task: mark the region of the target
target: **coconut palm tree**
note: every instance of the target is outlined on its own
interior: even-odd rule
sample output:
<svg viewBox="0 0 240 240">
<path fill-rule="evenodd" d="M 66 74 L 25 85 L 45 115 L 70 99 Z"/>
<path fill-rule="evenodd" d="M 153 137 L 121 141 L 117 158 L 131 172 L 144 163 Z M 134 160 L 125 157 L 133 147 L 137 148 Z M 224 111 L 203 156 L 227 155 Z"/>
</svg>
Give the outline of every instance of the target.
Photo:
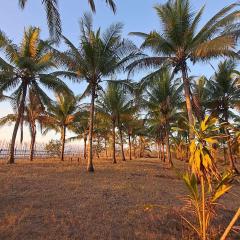
<svg viewBox="0 0 240 240">
<path fill-rule="evenodd" d="M 89 112 L 87 110 L 83 110 L 81 114 L 81 117 L 78 122 L 74 123 L 69 126 L 69 130 L 70 130 L 75 134 L 77 134 L 74 136 L 69 138 L 68 140 L 71 141 L 82 140 L 83 138 L 84 144 L 84 154 L 83 154 L 85 161 L 87 158 L 87 140 L 89 128 L 88 123 L 89 116 Z"/>
<path fill-rule="evenodd" d="M 119 130 L 120 142 L 121 146 L 122 160 L 125 161 L 125 156 L 123 146 L 123 137 L 122 132 L 123 122 L 124 118 L 127 118 L 127 116 L 133 113 L 134 109 L 133 103 L 131 100 L 130 95 L 123 91 L 123 90 L 122 86 L 118 84 L 111 82 L 109 82 L 106 90 L 99 94 L 99 98 L 97 101 L 97 112 L 102 115 L 102 116 L 111 120 L 112 124 L 112 140 L 113 144 L 112 148 L 113 152 L 113 163 L 116 163 L 115 145 L 115 141 L 116 137 L 115 136 L 116 128 L 117 126 Z"/>
<path fill-rule="evenodd" d="M 49 29 L 50 34 L 52 38 L 52 39 L 59 40 L 60 40 L 60 35 L 62 30 L 61 23 L 61 19 L 58 6 L 58 0 L 43 0 L 41 1 L 44 6 L 46 13 L 47 17 L 47 21 Z M 105 0 L 106 4 L 110 6 L 114 13 L 116 12 L 116 5 L 114 0 Z M 94 12 L 96 11 L 95 2 L 94 0 L 88 0 L 88 2 L 90 6 L 92 11 Z M 24 9 L 28 0 L 18 0 L 19 4 L 19 6 L 23 9 Z"/>
<path fill-rule="evenodd" d="M 62 91 L 69 92 L 70 90 L 64 82 L 57 77 L 48 72 L 53 68 L 56 67 L 51 51 L 49 51 L 49 42 L 43 41 L 39 39 L 40 29 L 38 28 L 31 27 L 25 30 L 23 39 L 20 45 L 18 46 L 12 43 L 12 41 L 7 38 L 3 32 L 0 32 L 0 48 L 6 59 L 0 58 L 0 92 L 11 91 L 11 98 L 17 103 L 17 117 L 14 128 L 10 146 L 9 163 L 14 163 L 14 152 L 15 142 L 20 122 L 21 122 L 24 114 L 26 99 L 30 88 L 38 97 L 43 104 L 49 103 L 50 99 L 42 88 L 43 87 L 56 91 Z"/>
<path fill-rule="evenodd" d="M 138 128 L 138 123 L 139 125 L 138 119 L 136 115 L 134 112 L 136 113 L 136 111 L 137 109 L 135 108 L 133 113 L 129 114 L 125 116 L 124 117 L 122 120 L 123 130 L 124 128 L 126 135 L 127 133 L 128 139 L 129 156 L 129 160 L 132 160 L 132 139 L 135 132 L 136 128 Z"/>
<path fill-rule="evenodd" d="M 150 33 L 134 32 L 133 35 L 142 37 L 144 41 L 141 46 L 142 49 L 149 49 L 153 52 L 154 56 L 147 56 L 129 65 L 128 69 L 130 73 L 135 69 L 152 68 L 157 70 L 151 74 L 156 74 L 160 71 L 159 68 L 163 63 L 168 62 L 174 67 L 176 73 L 180 71 L 182 75 L 187 112 L 190 126 L 190 138 L 193 138 L 193 131 L 191 130 L 191 126 L 194 122 L 193 117 L 192 102 L 190 88 L 190 81 L 188 75 L 188 64 L 190 61 L 194 63 L 201 61 L 205 62 L 220 56 L 228 56 L 232 57 L 236 55 L 235 50 L 236 43 L 238 31 L 237 25 L 240 12 L 237 8 L 240 4 L 232 4 L 222 9 L 215 15 L 200 29 L 198 25 L 204 12 L 204 6 L 197 12 L 193 11 L 188 0 L 170 0 L 164 4 L 156 5 L 155 9 L 159 17 L 161 28 L 160 32 L 152 31 Z"/>
<path fill-rule="evenodd" d="M 57 94 L 56 92 L 56 102 L 53 103 L 49 105 L 46 114 L 45 118 L 42 121 L 43 127 L 45 127 L 44 133 L 46 134 L 47 132 L 51 130 L 55 130 L 56 132 L 60 132 L 61 136 L 61 161 L 64 161 L 64 154 L 66 138 L 66 132 L 68 128 L 71 129 L 72 125 L 79 121 L 81 117 L 81 110 L 79 109 L 78 102 L 78 98 L 71 94 Z"/>
<path fill-rule="evenodd" d="M 87 168 L 89 172 L 94 172 L 93 163 L 92 145 L 93 139 L 93 130 L 95 106 L 95 100 L 97 97 L 97 92 L 100 88 L 100 84 L 104 78 L 112 76 L 113 73 L 120 70 L 124 70 L 124 67 L 134 58 L 138 56 L 136 47 L 129 41 L 121 38 L 122 24 L 112 24 L 106 31 L 102 33 L 100 28 L 94 32 L 93 27 L 91 15 L 85 14 L 80 23 L 81 33 L 80 43 L 79 47 L 75 47 L 66 37 L 62 37 L 69 49 L 65 52 L 61 53 L 55 50 L 56 58 L 67 68 L 68 72 L 59 72 L 55 74 L 67 76 L 77 81 L 86 80 L 88 84 L 86 92 L 90 92 L 91 98 L 89 124 L 89 140 L 88 166 Z"/>
<path fill-rule="evenodd" d="M 23 138 L 23 124 L 26 123 L 29 127 L 31 139 L 30 144 L 30 153 L 29 157 L 30 161 L 33 161 L 35 146 L 37 129 L 37 125 L 36 127 L 37 122 L 41 124 L 41 119 L 44 115 L 44 107 L 40 102 L 38 97 L 35 93 L 30 90 L 29 94 L 25 108 L 24 114 L 21 121 L 21 130 L 20 141 L 22 144 Z M 0 119 L 0 126 L 4 126 L 5 124 L 10 123 L 11 124 L 16 122 L 18 116 L 16 107 L 14 107 L 16 113 L 6 115 L 6 116 Z"/>
<path fill-rule="evenodd" d="M 240 73 L 236 69 L 236 63 L 231 60 L 226 60 L 219 63 L 218 68 L 214 75 L 210 80 L 208 86 L 210 94 L 210 100 L 208 108 L 213 114 L 217 115 L 221 122 L 229 124 L 230 119 L 235 117 L 235 113 L 232 110 L 239 106 L 240 102 L 240 92 L 239 79 Z M 231 150 L 230 135 L 229 131 L 226 126 L 224 130 L 227 137 L 227 151 L 231 169 L 236 172 L 238 172 L 234 162 L 233 155 Z"/>
<path fill-rule="evenodd" d="M 208 102 L 210 101 L 210 93 L 208 88 L 207 87 L 208 80 L 205 76 L 201 76 L 193 82 L 191 88 L 192 102 L 194 115 L 196 116 L 199 122 L 203 121 L 204 120 L 207 109 Z"/>
<path fill-rule="evenodd" d="M 178 107 L 181 102 L 181 97 L 182 85 L 179 85 L 178 80 L 173 79 L 173 75 L 167 67 L 164 67 L 158 75 L 154 75 L 152 80 L 150 81 L 151 83 L 147 88 L 147 98 L 148 98 L 145 102 L 146 108 L 147 106 L 149 118 L 154 120 L 156 123 L 156 119 L 160 123 L 158 125 L 162 126 L 160 131 L 164 131 L 166 147 L 166 156 L 168 164 L 172 167 L 172 161 L 170 147 L 170 131 L 171 127 L 170 124 L 176 119 Z"/>
<path fill-rule="evenodd" d="M 39 97 L 38 99 L 38 95 L 35 94 L 35 92 L 30 90 L 28 98 L 28 104 L 27 104 L 25 112 L 26 112 L 26 119 L 29 124 L 30 136 L 31 134 L 30 153 L 29 160 L 32 161 L 33 161 L 34 154 L 35 148 L 36 139 L 37 129 L 37 125 L 36 127 L 37 122 L 41 125 L 42 118 L 44 117 L 44 112 L 45 108 L 43 104 L 41 103 Z"/>
</svg>

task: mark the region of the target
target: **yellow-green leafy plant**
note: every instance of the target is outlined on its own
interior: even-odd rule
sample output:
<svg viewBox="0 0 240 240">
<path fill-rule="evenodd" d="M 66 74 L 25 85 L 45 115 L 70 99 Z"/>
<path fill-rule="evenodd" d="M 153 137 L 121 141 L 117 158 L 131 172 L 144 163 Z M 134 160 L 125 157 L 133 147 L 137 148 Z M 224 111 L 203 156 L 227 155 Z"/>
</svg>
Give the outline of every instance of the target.
<svg viewBox="0 0 240 240">
<path fill-rule="evenodd" d="M 230 181 L 233 175 L 229 172 L 222 174 L 218 171 L 214 160 L 211 155 L 213 144 L 217 144 L 219 136 L 218 133 L 217 119 L 208 116 L 199 124 L 194 124 L 193 129 L 195 137 L 190 144 L 190 157 L 189 161 L 190 167 L 190 171 L 183 176 L 184 181 L 190 193 L 187 198 L 187 207 L 190 207 L 196 217 L 196 221 L 192 222 L 184 217 L 183 218 L 196 232 L 201 240 L 211 239 L 211 224 L 212 220 L 215 215 L 215 208 L 219 199 L 228 191 L 232 188 Z"/>
</svg>

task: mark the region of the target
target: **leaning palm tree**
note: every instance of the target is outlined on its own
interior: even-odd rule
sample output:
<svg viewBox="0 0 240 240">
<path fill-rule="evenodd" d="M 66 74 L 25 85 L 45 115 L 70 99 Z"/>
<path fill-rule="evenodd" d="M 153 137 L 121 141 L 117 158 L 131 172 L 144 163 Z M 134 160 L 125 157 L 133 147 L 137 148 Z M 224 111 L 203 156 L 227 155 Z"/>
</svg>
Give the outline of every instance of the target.
<svg viewBox="0 0 240 240">
<path fill-rule="evenodd" d="M 37 95 L 30 90 L 29 96 L 26 102 L 27 102 L 25 107 L 24 114 L 21 121 L 21 128 L 20 141 L 22 144 L 23 138 L 23 125 L 24 123 L 28 125 L 29 127 L 31 139 L 30 144 L 30 150 L 29 161 L 33 161 L 35 147 L 37 128 L 37 122 L 41 124 L 41 119 L 44 115 L 44 107 L 39 101 L 39 99 Z M 16 122 L 18 114 L 17 113 L 17 109 L 14 107 L 16 113 L 9 114 L 5 116 L 0 119 L 0 126 L 3 126 L 7 124 L 12 124 Z"/>
<path fill-rule="evenodd" d="M 67 51 L 62 53 L 54 50 L 56 57 L 63 65 L 67 67 L 68 72 L 59 72 L 55 74 L 63 75 L 76 80 L 77 81 L 86 80 L 88 84 L 86 92 L 90 93 L 91 97 L 89 125 L 89 139 L 88 171 L 94 172 L 93 163 L 92 145 L 93 139 L 93 130 L 95 106 L 95 100 L 97 97 L 97 92 L 100 88 L 100 84 L 103 80 L 103 78 L 110 77 L 115 71 L 124 70 L 124 68 L 133 58 L 138 56 L 136 47 L 129 41 L 121 38 L 122 24 L 112 24 L 106 31 L 102 33 L 100 27 L 97 31 L 93 31 L 92 16 L 85 14 L 80 23 L 81 32 L 80 45 L 79 47 L 75 47 L 67 38 L 63 37 L 65 42 L 68 47 Z"/>
<path fill-rule="evenodd" d="M 168 68 L 164 67 L 158 75 L 154 75 L 152 80 L 150 81 L 151 83 L 147 88 L 147 95 L 148 99 L 146 100 L 145 104 L 148 110 L 148 114 L 150 119 L 155 122 L 159 120 L 159 124 L 156 126 L 162 126 L 159 130 L 164 131 L 166 147 L 166 155 L 168 163 L 171 167 L 173 164 L 171 155 L 169 138 L 170 138 L 171 123 L 175 121 L 177 114 L 178 107 L 181 102 L 181 98 L 182 86 L 173 77 L 173 75 Z"/>
<path fill-rule="evenodd" d="M 158 15 L 162 28 L 160 32 L 154 31 L 149 33 L 135 32 L 131 34 L 142 37 L 144 41 L 141 46 L 142 49 L 150 49 L 154 54 L 154 56 L 147 56 L 130 64 L 128 68 L 131 73 L 134 69 L 151 68 L 157 69 L 153 74 L 157 74 L 160 70 L 159 67 L 166 61 L 174 67 L 176 73 L 180 71 L 182 75 L 186 105 L 190 127 L 190 137 L 193 138 L 193 132 L 191 127 L 194 123 L 192 105 L 191 100 L 190 83 L 188 75 L 188 62 L 191 61 L 194 63 L 201 61 L 205 62 L 220 56 L 228 56 L 232 57 L 236 55 L 234 48 L 236 44 L 238 30 L 239 16 L 240 12 L 237 8 L 240 4 L 232 4 L 222 9 L 207 22 L 200 30 L 198 24 L 200 21 L 205 8 L 203 7 L 196 13 L 191 10 L 189 0 L 169 0 L 164 4 L 155 6 L 155 9 Z"/>
<path fill-rule="evenodd" d="M 56 67 L 51 51 L 49 51 L 49 42 L 43 41 L 39 39 L 40 29 L 38 28 L 30 27 L 29 29 L 25 30 L 23 39 L 20 45 L 18 46 L 14 44 L 5 36 L 3 32 L 0 32 L 0 48 L 6 59 L 0 58 L 0 92 L 11 91 L 11 99 L 14 99 L 17 105 L 17 117 L 14 128 L 10 146 L 9 163 L 14 163 L 14 152 L 15 142 L 19 126 L 23 116 L 26 102 L 26 97 L 29 93 L 29 89 L 35 93 L 43 104 L 49 103 L 50 99 L 42 88 L 43 87 L 56 91 L 63 91 L 68 92 L 70 91 L 66 84 L 57 77 L 48 72 L 53 68 Z"/>
<path fill-rule="evenodd" d="M 217 115 L 221 122 L 224 123 L 229 124 L 230 119 L 235 117 L 234 109 L 236 110 L 237 106 L 239 106 L 240 102 L 240 92 L 239 79 L 240 73 L 236 69 L 236 63 L 231 60 L 225 60 L 224 62 L 220 62 L 217 70 L 214 75 L 209 82 L 208 87 L 210 94 L 210 100 L 208 104 L 208 108 L 213 114 Z M 224 130 L 227 137 L 227 150 L 230 166 L 233 171 L 238 172 L 238 171 L 235 165 L 231 148 L 230 135 L 229 131 L 226 126 Z"/>
<path fill-rule="evenodd" d="M 64 161 L 64 154 L 66 138 L 66 133 L 67 129 L 72 127 L 72 125 L 79 121 L 82 112 L 80 110 L 78 104 L 78 98 L 73 95 L 69 94 L 56 94 L 56 102 L 53 103 L 49 105 L 46 114 L 45 118 L 42 119 L 42 123 L 44 128 L 46 129 L 44 131 L 45 135 L 48 131 L 53 130 L 57 131 L 55 132 L 60 132 L 61 136 L 61 161 Z"/>
<path fill-rule="evenodd" d="M 44 6 L 46 13 L 47 17 L 47 21 L 49 29 L 50 34 L 52 38 L 52 39 L 59 40 L 62 29 L 61 24 L 61 20 L 58 5 L 58 0 L 43 0 L 41 1 Z M 114 13 L 116 12 L 116 5 L 114 1 L 115 0 L 105 0 L 106 4 L 110 6 Z M 88 4 L 89 3 L 92 10 L 94 12 L 96 11 L 95 2 L 94 0 L 88 0 Z M 23 9 L 24 9 L 28 0 L 18 0 L 19 4 L 19 6 Z"/>
<path fill-rule="evenodd" d="M 124 92 L 122 86 L 113 82 L 109 82 L 106 91 L 105 91 L 99 95 L 99 99 L 97 101 L 97 112 L 102 115 L 102 116 L 111 120 L 112 124 L 112 137 L 113 163 L 116 163 L 115 144 L 115 136 L 116 128 L 117 126 L 119 130 L 120 142 L 121 146 L 122 160 L 125 161 L 125 156 L 123 146 L 123 135 L 122 130 L 123 124 L 123 119 L 127 117 L 129 114 L 133 114 L 134 108 L 133 103 L 130 98 L 128 94 Z"/>
</svg>

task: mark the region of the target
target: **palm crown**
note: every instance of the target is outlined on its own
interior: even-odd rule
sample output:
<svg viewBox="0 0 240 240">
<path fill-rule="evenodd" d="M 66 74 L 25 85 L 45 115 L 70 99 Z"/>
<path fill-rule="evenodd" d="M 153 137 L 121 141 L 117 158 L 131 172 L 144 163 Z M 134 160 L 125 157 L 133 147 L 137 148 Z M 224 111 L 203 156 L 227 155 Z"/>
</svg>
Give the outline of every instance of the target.
<svg viewBox="0 0 240 240">
<path fill-rule="evenodd" d="M 39 28 L 30 27 L 28 30 L 25 30 L 23 39 L 20 46 L 15 45 L 0 31 L 0 48 L 4 54 L 6 59 L 0 58 L 0 92 L 8 91 L 12 91 L 11 98 L 16 104 L 17 112 L 17 117 L 13 133 L 13 136 L 10 151 L 11 152 L 9 162 L 14 162 L 14 146 L 19 124 L 24 114 L 26 98 L 30 89 L 33 94 L 37 95 L 39 102 L 44 103 L 50 103 L 50 99 L 42 88 L 42 86 L 55 91 L 70 92 L 70 91 L 66 84 L 57 77 L 50 73 L 48 73 L 52 68 L 56 67 L 54 60 L 53 55 L 49 49 L 49 42 L 40 40 L 39 36 L 40 32 Z"/>
<path fill-rule="evenodd" d="M 42 0 L 42 4 L 44 5 L 47 17 L 47 21 L 49 29 L 50 34 L 52 39 L 59 41 L 62 30 L 61 21 L 60 15 L 58 7 L 58 0 Z M 112 0 L 105 0 L 106 4 L 110 6 L 114 13 L 116 12 L 116 5 L 114 1 Z M 89 3 L 92 10 L 94 12 L 96 11 L 95 2 L 94 0 L 88 0 L 88 4 Z M 19 5 L 22 9 L 26 7 L 25 6 L 28 0 L 18 0 L 19 4 Z"/>
<path fill-rule="evenodd" d="M 157 68 L 156 74 L 160 71 L 158 67 L 167 61 L 173 66 L 175 72 L 181 71 L 184 85 L 184 90 L 186 101 L 186 105 L 190 125 L 194 124 L 193 116 L 192 103 L 189 80 L 187 70 L 188 72 L 187 64 L 189 60 L 193 62 L 202 61 L 206 61 L 221 56 L 228 56 L 233 57 L 238 55 L 234 52 L 239 31 L 237 29 L 236 21 L 239 17 L 239 10 L 235 10 L 238 4 L 232 4 L 222 9 L 215 15 L 198 31 L 198 25 L 204 11 L 204 6 L 196 13 L 192 11 L 188 0 L 169 0 L 166 4 L 160 5 L 156 5 L 155 9 L 158 15 L 162 28 L 160 32 L 154 31 L 148 33 L 135 32 L 131 34 L 142 37 L 144 41 L 140 47 L 144 49 L 149 49 L 156 55 L 152 57 L 147 56 L 137 60 L 128 66 L 129 72 L 131 72 L 136 69 L 149 68 Z M 192 129 L 190 129 L 191 139 L 193 136 Z"/>
</svg>

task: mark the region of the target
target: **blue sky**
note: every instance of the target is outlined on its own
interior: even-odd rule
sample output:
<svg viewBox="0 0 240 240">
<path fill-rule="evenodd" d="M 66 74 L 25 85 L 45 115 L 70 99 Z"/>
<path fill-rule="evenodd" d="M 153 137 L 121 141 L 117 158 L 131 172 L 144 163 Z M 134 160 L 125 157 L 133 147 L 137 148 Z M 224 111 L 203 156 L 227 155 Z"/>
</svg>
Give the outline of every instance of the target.
<svg viewBox="0 0 240 240">
<path fill-rule="evenodd" d="M 99 26 L 104 29 L 114 22 L 120 22 L 124 23 L 123 37 L 128 37 L 128 33 L 132 31 L 137 31 L 148 32 L 154 29 L 159 29 L 160 25 L 156 14 L 153 8 L 154 4 L 163 3 L 167 1 L 159 0 L 116 0 L 117 6 L 117 13 L 114 15 L 108 7 L 106 7 L 105 0 L 95 0 L 97 8 L 97 12 L 94 16 L 94 24 L 97 28 Z M 26 8 L 23 12 L 18 6 L 18 0 L 1 0 L 0 19 L 0 29 L 7 34 L 8 37 L 18 44 L 22 37 L 24 28 L 30 26 L 37 26 L 42 29 L 41 36 L 43 39 L 48 37 L 48 30 L 46 22 L 45 13 L 40 0 L 29 0 Z M 84 12 L 90 11 L 89 5 L 87 4 L 87 0 L 59 0 L 59 4 L 61 15 L 64 35 L 69 36 L 67 37 L 77 44 L 79 35 L 79 20 Z M 198 10 L 202 5 L 206 5 L 205 11 L 200 26 L 219 10 L 225 6 L 235 1 L 229 0 L 192 0 L 191 2 L 193 10 Z M 204 74 L 210 76 L 213 71 L 209 65 L 205 64 L 198 64 L 191 68 L 191 75 L 200 75 Z M 0 128 L 0 133 L 1 139 L 10 139 L 12 127 Z M 11 106 L 6 103 L 0 103 L 0 118 L 11 111 Z M 84 85 L 71 84 L 70 85 L 75 91 L 77 94 L 83 92 Z M 133 37 L 130 38 L 138 45 L 141 43 L 141 39 Z M 48 140 L 56 135 L 50 134 L 43 140 Z M 29 136 L 26 132 L 27 140 Z M 135 79 L 139 77 L 136 75 Z"/>
</svg>

